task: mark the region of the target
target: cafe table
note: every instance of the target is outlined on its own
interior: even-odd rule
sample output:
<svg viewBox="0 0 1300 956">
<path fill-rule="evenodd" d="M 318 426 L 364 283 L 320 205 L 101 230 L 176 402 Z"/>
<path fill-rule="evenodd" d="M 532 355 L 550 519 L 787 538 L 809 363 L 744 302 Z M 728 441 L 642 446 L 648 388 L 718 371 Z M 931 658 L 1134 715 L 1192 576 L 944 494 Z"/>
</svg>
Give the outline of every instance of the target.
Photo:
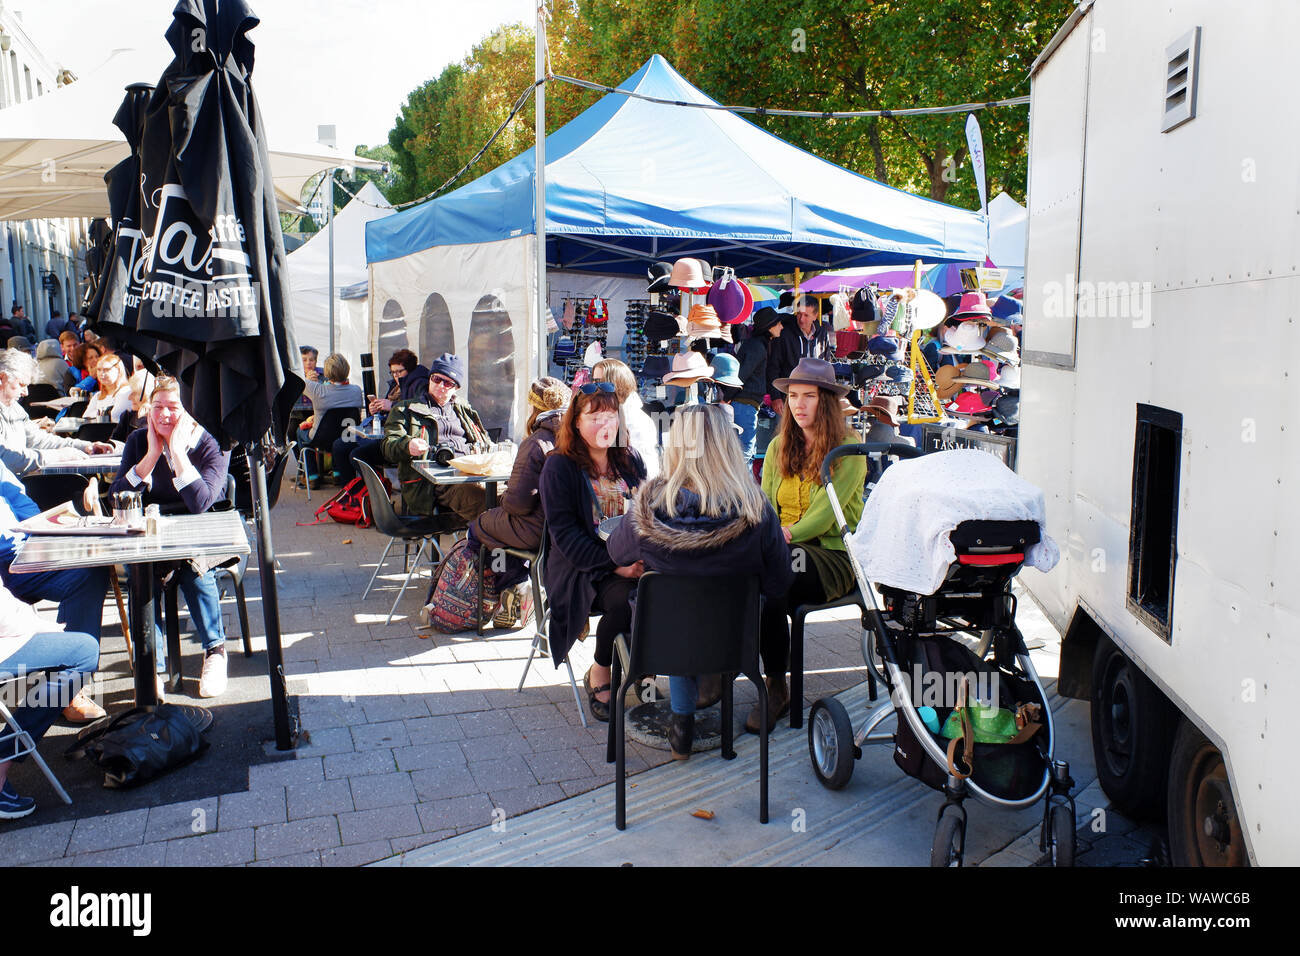
<svg viewBox="0 0 1300 956">
<path fill-rule="evenodd" d="M 26 474 L 22 477 L 37 476 L 80 474 L 85 475 L 116 474 L 121 467 L 122 455 L 120 451 L 115 453 L 95 455 L 90 455 L 80 458 L 50 462 L 39 466 Z"/>
<path fill-rule="evenodd" d="M 486 475 L 465 474 L 452 467 L 439 465 L 436 461 L 425 459 L 412 460 L 412 467 L 423 477 L 435 485 L 483 484 L 485 488 L 485 510 L 496 507 L 498 503 L 498 485 L 509 482 L 510 474 Z M 484 631 L 485 622 L 482 613 L 482 602 L 484 587 L 483 567 L 480 562 L 478 578 L 478 599 L 476 603 L 476 632 L 481 635 Z"/>
<path fill-rule="evenodd" d="M 159 563 L 206 557 L 247 555 L 251 552 L 244 523 L 239 513 L 233 510 L 192 515 L 186 514 L 162 517 L 157 534 L 101 535 L 30 535 L 17 544 L 10 571 L 17 574 L 76 568 L 135 566 L 137 571 L 129 575 L 130 609 L 136 704 L 149 705 L 157 703 L 155 680 L 156 656 L 154 645 L 154 566 Z M 174 675 L 179 673 L 180 659 L 171 661 Z"/>
</svg>

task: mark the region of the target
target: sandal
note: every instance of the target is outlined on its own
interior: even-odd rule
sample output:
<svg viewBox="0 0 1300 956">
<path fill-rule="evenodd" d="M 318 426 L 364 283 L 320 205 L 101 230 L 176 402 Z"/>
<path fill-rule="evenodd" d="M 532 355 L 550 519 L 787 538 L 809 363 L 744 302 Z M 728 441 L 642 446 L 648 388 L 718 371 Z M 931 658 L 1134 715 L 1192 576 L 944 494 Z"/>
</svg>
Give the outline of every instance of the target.
<svg viewBox="0 0 1300 956">
<path fill-rule="evenodd" d="M 590 668 L 584 676 L 584 688 L 587 692 L 591 714 L 597 721 L 608 722 L 610 718 L 610 702 L 597 700 L 597 694 L 611 690 L 609 682 L 599 687 L 593 687 L 591 683 L 591 673 Z"/>
</svg>

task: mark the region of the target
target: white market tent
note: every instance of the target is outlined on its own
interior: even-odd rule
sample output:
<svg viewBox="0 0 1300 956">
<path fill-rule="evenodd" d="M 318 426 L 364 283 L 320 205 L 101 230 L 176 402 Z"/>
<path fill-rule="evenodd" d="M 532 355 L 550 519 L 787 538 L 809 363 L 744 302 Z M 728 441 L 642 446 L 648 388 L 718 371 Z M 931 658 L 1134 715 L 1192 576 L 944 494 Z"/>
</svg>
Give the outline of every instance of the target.
<svg viewBox="0 0 1300 956">
<path fill-rule="evenodd" d="M 316 233 L 305 243 L 287 257 L 290 293 L 296 338 L 299 343 L 317 348 L 323 358 L 328 350 L 330 298 L 334 296 L 335 350 L 341 352 L 351 364 L 353 381 L 360 382 L 360 355 L 370 350 L 370 331 L 365 300 L 342 299 L 344 288 L 366 282 L 368 274 L 365 253 L 365 229 L 368 222 L 391 215 L 394 210 L 374 184 L 367 182 L 347 205 L 335 215 L 330 226 Z M 331 293 L 329 271 L 329 232 L 334 231 L 334 279 Z"/>
<path fill-rule="evenodd" d="M 718 106 L 656 54 L 619 88 L 668 101 L 663 103 L 611 93 L 546 138 L 545 201 L 546 261 L 552 270 L 643 277 L 649 262 L 693 255 L 736 268 L 741 276 L 830 268 L 970 260 L 984 254 L 985 224 L 979 214 L 892 189 L 798 149 L 727 110 L 682 108 L 678 103 Z M 535 362 L 536 324 L 534 188 L 535 152 L 530 149 L 453 192 L 370 225 L 367 231 L 371 305 L 382 351 L 397 343 L 416 348 L 423 359 L 449 346 L 468 361 L 467 397 L 489 426 L 513 424 Z"/>
<path fill-rule="evenodd" d="M 997 267 L 1018 270 L 1023 275 L 1027 238 L 1027 209 L 1002 191 L 990 201 L 988 210 L 990 234 L 990 248 L 989 257 Z"/>
<path fill-rule="evenodd" d="M 109 205 L 103 175 L 129 154 L 124 135 L 112 122 L 129 84 L 155 84 L 166 65 L 166 57 L 131 49 L 114 50 L 102 65 L 71 84 L 0 112 L 0 221 L 45 218 L 108 217 Z M 327 169 L 343 167 L 381 168 L 381 162 L 348 155 L 321 144 L 271 144 L 269 152 L 276 197 L 282 209 L 297 209 L 304 185 L 311 177 Z"/>
</svg>

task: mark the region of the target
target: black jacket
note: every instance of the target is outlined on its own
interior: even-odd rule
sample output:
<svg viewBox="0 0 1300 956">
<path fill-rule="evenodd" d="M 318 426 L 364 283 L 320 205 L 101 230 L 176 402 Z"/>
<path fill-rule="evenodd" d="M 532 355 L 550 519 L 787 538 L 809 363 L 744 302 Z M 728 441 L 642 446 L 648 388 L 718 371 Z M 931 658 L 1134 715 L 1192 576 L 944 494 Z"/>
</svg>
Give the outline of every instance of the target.
<svg viewBox="0 0 1300 956">
<path fill-rule="evenodd" d="M 783 319 L 783 328 L 770 351 L 767 372 L 769 385 L 778 378 L 787 377 L 805 354 L 828 361 L 834 361 L 833 331 L 830 322 L 820 321 L 815 324 L 813 337 L 805 347 L 805 338 L 799 329 L 797 320 L 792 316 Z"/>
<path fill-rule="evenodd" d="M 740 344 L 736 352 L 739 363 L 738 376 L 744 384 L 739 390 L 735 398 L 749 400 L 760 405 L 768 391 L 769 381 L 767 373 L 769 344 L 773 341 L 768 333 L 764 332 L 760 337 L 751 337 Z"/>
<path fill-rule="evenodd" d="M 627 516 L 607 542 L 609 558 L 621 567 L 642 559 L 647 570 L 671 574 L 704 576 L 757 575 L 762 595 L 773 598 L 787 592 L 793 581 L 790 547 L 786 544 L 776 512 L 767 503 L 760 524 L 754 525 L 732 515 L 715 518 L 700 515 L 698 498 L 693 491 L 681 490 L 678 500 L 678 515 L 673 518 L 651 508 L 649 502 L 664 481 L 662 476 L 645 483 L 635 496 Z"/>
<path fill-rule="evenodd" d="M 430 374 L 429 370 L 422 365 L 417 365 L 401 380 L 400 395 L 392 401 L 412 399 L 423 401 L 427 399 L 428 385 Z M 386 390 L 383 397 L 390 396 L 398 386 L 394 379 L 389 379 Z"/>
<path fill-rule="evenodd" d="M 559 666 L 587 622 L 595 597 L 595 582 L 616 570 L 618 565 L 610 559 L 605 543 L 598 535 L 593 520 L 596 499 L 588 477 L 572 459 L 557 453 L 548 455 L 541 471 L 539 489 L 548 532 L 549 548 L 545 561 L 544 582 L 551 610 L 550 646 L 554 664 Z M 632 469 L 620 474 L 631 490 L 645 481 L 646 471 L 640 456 L 632 449 L 628 449 Z"/>
</svg>

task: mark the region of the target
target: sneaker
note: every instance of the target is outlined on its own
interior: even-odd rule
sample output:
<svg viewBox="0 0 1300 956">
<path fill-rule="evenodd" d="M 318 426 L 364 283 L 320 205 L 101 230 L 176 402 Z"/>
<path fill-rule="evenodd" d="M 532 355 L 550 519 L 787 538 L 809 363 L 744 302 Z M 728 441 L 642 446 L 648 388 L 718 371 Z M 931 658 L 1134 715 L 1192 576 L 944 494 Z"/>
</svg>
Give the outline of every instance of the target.
<svg viewBox="0 0 1300 956">
<path fill-rule="evenodd" d="M 224 647 L 217 647 L 208 651 L 205 656 L 200 678 L 199 689 L 199 696 L 203 698 L 212 698 L 217 697 L 224 693 L 227 683 L 227 659 Z"/>
<path fill-rule="evenodd" d="M 36 803 L 33 798 L 19 796 L 12 788 L 8 782 L 0 790 L 0 819 L 18 819 L 30 815 L 35 809 Z"/>
<path fill-rule="evenodd" d="M 521 601 L 516 588 L 509 588 L 500 594 L 500 607 L 492 619 L 492 625 L 497 628 L 517 628 L 520 618 Z"/>
<path fill-rule="evenodd" d="M 532 620 L 534 612 L 534 603 L 531 582 L 526 582 L 518 586 L 518 592 L 520 600 L 520 607 L 519 611 L 520 623 L 525 626 Z"/>
<path fill-rule="evenodd" d="M 63 711 L 62 715 L 65 720 L 75 724 L 92 722 L 106 716 L 105 710 L 89 697 L 83 688 Z"/>
</svg>

